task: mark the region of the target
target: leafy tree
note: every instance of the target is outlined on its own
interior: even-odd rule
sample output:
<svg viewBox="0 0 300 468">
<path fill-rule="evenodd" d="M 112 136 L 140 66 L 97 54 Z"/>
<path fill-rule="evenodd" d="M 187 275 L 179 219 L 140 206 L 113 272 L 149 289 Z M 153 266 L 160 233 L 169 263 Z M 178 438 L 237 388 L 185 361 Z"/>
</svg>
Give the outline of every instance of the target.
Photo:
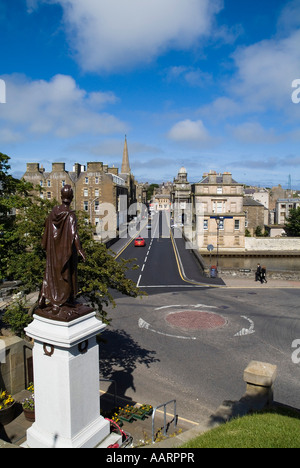
<svg viewBox="0 0 300 468">
<path fill-rule="evenodd" d="M 150 184 L 147 190 L 147 200 L 150 200 L 152 198 L 154 191 L 154 189 L 159 187 L 159 185 L 154 183 L 152 184 Z"/>
<path fill-rule="evenodd" d="M 15 211 L 20 202 L 24 203 L 24 201 L 29 192 L 32 187 L 32 185 L 24 181 L 20 181 L 11 176 L 8 172 L 10 168 L 9 163 L 9 157 L 1 152 L 0 154 L 0 281 L 7 277 L 8 244 L 15 220 Z"/>
<path fill-rule="evenodd" d="M 286 220 L 284 228 L 286 232 L 287 235 L 293 237 L 300 237 L 300 207 L 299 207 L 295 209 L 291 209 L 289 213 L 289 217 Z"/>
</svg>

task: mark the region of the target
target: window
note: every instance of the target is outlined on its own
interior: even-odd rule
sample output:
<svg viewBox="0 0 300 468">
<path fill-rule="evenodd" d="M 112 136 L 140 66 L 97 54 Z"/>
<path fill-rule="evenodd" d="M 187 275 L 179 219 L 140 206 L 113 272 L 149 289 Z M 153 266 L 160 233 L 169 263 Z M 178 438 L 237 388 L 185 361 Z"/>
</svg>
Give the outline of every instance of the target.
<svg viewBox="0 0 300 468">
<path fill-rule="evenodd" d="M 89 182 L 89 178 L 87 177 L 85 177 L 85 184 L 88 184 Z"/>
<path fill-rule="evenodd" d="M 213 201 L 212 204 L 212 209 L 213 213 L 223 213 L 225 211 L 225 207 L 224 203 L 226 202 L 222 201 Z"/>
<path fill-rule="evenodd" d="M 99 195 L 99 189 L 95 189 L 95 196 L 98 197 Z"/>
<path fill-rule="evenodd" d="M 66 186 L 65 185 L 65 180 L 62 180 L 62 187 Z"/>
<path fill-rule="evenodd" d="M 217 213 L 222 213 L 223 211 L 223 202 L 217 202 Z"/>
<path fill-rule="evenodd" d="M 84 201 L 84 211 L 88 211 L 88 201 Z"/>
<path fill-rule="evenodd" d="M 51 180 L 47 180 L 47 187 L 51 187 Z"/>
<path fill-rule="evenodd" d="M 217 189 L 217 194 L 222 194 L 222 186 L 218 186 Z"/>
<path fill-rule="evenodd" d="M 43 184 L 43 180 L 40 180 L 40 185 L 42 188 Z"/>
<path fill-rule="evenodd" d="M 239 230 L 240 228 L 240 220 L 238 219 L 237 218 L 234 222 L 234 228 L 235 230 Z"/>
<path fill-rule="evenodd" d="M 204 230 L 208 230 L 208 221 L 209 220 L 205 219 L 203 221 L 203 228 Z"/>
<path fill-rule="evenodd" d="M 95 177 L 95 184 L 99 184 L 99 177 Z"/>
<path fill-rule="evenodd" d="M 95 210 L 96 212 L 99 211 L 99 201 L 95 201 Z"/>
<path fill-rule="evenodd" d="M 88 197 L 88 189 L 84 189 L 84 197 Z"/>
<path fill-rule="evenodd" d="M 219 230 L 224 230 L 224 219 L 219 219 Z"/>
<path fill-rule="evenodd" d="M 47 198 L 50 199 L 51 199 L 51 192 L 47 192 Z"/>
</svg>

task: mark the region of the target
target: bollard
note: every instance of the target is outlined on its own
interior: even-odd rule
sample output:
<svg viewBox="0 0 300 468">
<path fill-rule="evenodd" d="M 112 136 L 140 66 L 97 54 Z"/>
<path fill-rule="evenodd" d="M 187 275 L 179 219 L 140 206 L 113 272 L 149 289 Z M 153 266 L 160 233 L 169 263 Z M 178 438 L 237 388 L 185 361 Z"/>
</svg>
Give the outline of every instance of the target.
<svg viewBox="0 0 300 468">
<path fill-rule="evenodd" d="M 272 405 L 273 401 L 273 385 L 275 381 L 277 374 L 277 366 L 271 364 L 258 361 L 251 361 L 247 367 L 244 371 L 244 380 L 247 384 L 246 392 L 247 396 L 254 398 L 262 399 L 268 406 Z"/>
</svg>

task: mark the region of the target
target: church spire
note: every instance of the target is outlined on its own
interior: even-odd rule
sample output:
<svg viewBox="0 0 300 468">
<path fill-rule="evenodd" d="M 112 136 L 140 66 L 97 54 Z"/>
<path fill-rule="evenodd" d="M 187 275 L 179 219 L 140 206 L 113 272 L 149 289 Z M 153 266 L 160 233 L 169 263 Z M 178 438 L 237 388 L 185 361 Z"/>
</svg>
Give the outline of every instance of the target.
<svg viewBox="0 0 300 468">
<path fill-rule="evenodd" d="M 128 152 L 127 141 L 126 134 L 125 136 L 125 141 L 124 145 L 123 156 L 121 172 L 123 174 L 128 174 L 131 172 L 130 169 Z"/>
</svg>

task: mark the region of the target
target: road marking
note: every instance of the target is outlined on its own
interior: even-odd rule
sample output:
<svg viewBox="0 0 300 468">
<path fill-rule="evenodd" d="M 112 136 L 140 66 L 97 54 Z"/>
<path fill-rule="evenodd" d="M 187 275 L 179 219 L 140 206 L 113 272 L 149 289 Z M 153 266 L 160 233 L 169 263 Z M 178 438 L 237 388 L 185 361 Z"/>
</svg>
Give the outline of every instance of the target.
<svg viewBox="0 0 300 468">
<path fill-rule="evenodd" d="M 179 288 L 177 289 L 184 288 L 204 288 L 211 287 L 211 285 L 200 284 L 190 285 L 170 285 L 166 284 L 164 285 L 140 285 L 137 287 L 144 288 Z"/>
<path fill-rule="evenodd" d="M 187 279 L 185 274 L 180 256 L 173 235 L 171 228 L 170 230 L 170 236 L 176 261 L 178 269 L 179 274 L 182 280 L 185 282 L 195 286 L 204 286 L 212 288 L 220 288 L 225 287 L 222 285 L 215 285 L 211 284 L 199 283 L 195 281 Z"/>
<path fill-rule="evenodd" d="M 168 333 L 158 331 L 151 328 L 150 324 L 141 318 L 138 320 L 138 324 L 139 328 L 144 328 L 152 332 L 165 336 L 179 339 L 192 340 L 196 340 L 196 337 L 189 337 L 176 335 L 166 334 Z"/>
<path fill-rule="evenodd" d="M 176 304 L 178 305 L 173 305 L 163 306 L 153 309 L 155 310 L 159 310 L 168 308 L 179 307 L 192 307 L 197 308 L 201 307 L 208 308 L 212 308 L 216 309 L 219 308 L 215 306 L 203 305 L 205 304 L 188 305 L 182 305 Z"/>
<path fill-rule="evenodd" d="M 252 320 L 245 316 L 240 316 L 248 321 L 249 321 L 250 325 L 249 329 L 243 328 L 237 333 L 233 336 L 242 336 L 249 335 L 255 333 L 254 326 L 254 322 Z"/>
</svg>

